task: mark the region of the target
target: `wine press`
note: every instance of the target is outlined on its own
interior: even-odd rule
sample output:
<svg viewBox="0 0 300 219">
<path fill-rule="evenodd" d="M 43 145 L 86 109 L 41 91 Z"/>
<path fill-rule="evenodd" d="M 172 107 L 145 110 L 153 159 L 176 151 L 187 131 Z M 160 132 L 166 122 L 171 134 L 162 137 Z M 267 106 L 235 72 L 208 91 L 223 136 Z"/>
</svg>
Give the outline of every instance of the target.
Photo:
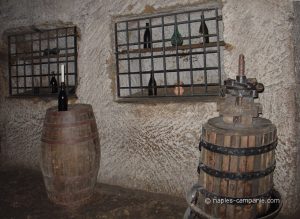
<svg viewBox="0 0 300 219">
<path fill-rule="evenodd" d="M 231 79 L 226 79 L 223 94 L 223 100 L 218 103 L 219 117 L 209 119 L 207 123 L 203 125 L 201 139 L 199 146 L 200 154 L 200 161 L 197 171 L 199 175 L 198 182 L 190 191 L 187 195 L 187 201 L 189 206 L 185 214 L 185 219 L 215 218 L 223 219 L 243 217 L 244 219 L 261 218 L 274 218 L 279 212 L 282 206 L 280 194 L 274 189 L 273 178 L 273 172 L 275 168 L 275 149 L 277 145 L 277 130 L 270 120 L 258 117 L 262 110 L 261 104 L 254 102 L 254 98 L 258 98 L 258 93 L 263 92 L 264 88 L 263 84 L 257 82 L 256 78 L 247 78 L 245 75 L 245 65 L 244 56 L 240 54 L 239 61 L 239 72 L 235 80 Z"/>
</svg>

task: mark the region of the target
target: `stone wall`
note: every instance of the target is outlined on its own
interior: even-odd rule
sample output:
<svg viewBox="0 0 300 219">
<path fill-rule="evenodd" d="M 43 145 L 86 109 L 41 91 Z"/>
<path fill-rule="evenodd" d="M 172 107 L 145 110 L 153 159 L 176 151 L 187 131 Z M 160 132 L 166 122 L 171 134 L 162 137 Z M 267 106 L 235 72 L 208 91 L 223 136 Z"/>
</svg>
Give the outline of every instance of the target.
<svg viewBox="0 0 300 219">
<path fill-rule="evenodd" d="M 201 6 L 202 3 L 209 4 L 215 2 L 200 0 L 170 0 L 164 1 L 150 0 L 103 1 L 39 0 L 0 0 L 0 33 L 2 37 L 0 41 L 0 104 L 1 162 L 24 165 L 33 168 L 39 168 L 39 145 L 44 114 L 47 108 L 57 103 L 53 100 L 7 98 L 8 92 L 7 48 L 5 34 L 6 30 L 23 26 L 40 25 L 44 26 L 71 23 L 77 25 L 80 31 L 80 38 L 78 42 L 78 67 L 79 85 L 77 91 L 78 98 L 75 102 L 92 104 L 95 114 L 101 139 L 101 165 L 97 181 L 133 188 L 182 196 L 197 179 L 196 171 L 199 153 L 197 148 L 202 124 L 208 119 L 217 115 L 215 103 L 194 102 L 140 103 L 118 103 L 114 101 L 115 92 L 113 84 L 114 76 L 112 30 L 112 20 L 115 16 L 147 13 L 180 7 Z M 271 0 L 265 1 L 225 0 L 221 3 L 223 17 L 225 42 L 230 44 L 224 52 L 224 69 L 227 76 L 233 77 L 237 71 L 237 60 L 239 52 L 246 55 L 246 73 L 265 84 L 265 90 L 260 99 L 263 106 L 264 117 L 272 120 L 278 128 L 279 142 L 277 152 L 277 168 L 275 172 L 275 185 L 284 197 L 284 213 L 292 213 L 296 208 L 300 198 L 296 195 L 299 191 L 296 180 L 297 172 L 297 142 L 295 118 L 296 111 L 295 102 L 295 94 L 294 55 L 292 35 L 293 13 L 293 4 L 290 0 L 279 1 Z"/>
<path fill-rule="evenodd" d="M 232 44 L 234 48 L 224 55 L 225 71 L 231 78 L 236 72 L 236 58 L 239 53 L 244 53 L 246 58 L 246 74 L 250 77 L 255 77 L 265 85 L 265 90 L 260 97 L 260 101 L 263 107 L 263 117 L 270 119 L 277 126 L 278 138 L 278 144 L 276 152 L 276 168 L 274 176 L 275 186 L 283 195 L 285 202 L 284 209 L 292 211 L 296 209 L 299 201 L 297 196 L 298 190 L 296 177 L 299 171 L 297 167 L 297 155 L 298 151 L 296 142 L 297 136 L 295 125 L 295 96 L 296 92 L 295 85 L 294 65 L 293 42 L 292 28 L 293 22 L 293 6 L 291 1 L 236 1 L 232 4 L 228 2 L 223 6 L 224 24 L 224 36 L 225 42 Z"/>
</svg>

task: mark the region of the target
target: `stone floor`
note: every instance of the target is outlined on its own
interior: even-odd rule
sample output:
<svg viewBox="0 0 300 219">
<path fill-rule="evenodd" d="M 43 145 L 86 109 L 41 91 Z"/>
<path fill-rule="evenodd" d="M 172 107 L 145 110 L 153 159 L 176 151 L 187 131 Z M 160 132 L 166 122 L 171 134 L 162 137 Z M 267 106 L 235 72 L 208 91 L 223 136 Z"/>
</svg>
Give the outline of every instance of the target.
<svg viewBox="0 0 300 219">
<path fill-rule="evenodd" d="M 0 170 L 0 219 L 58 219 L 62 218 L 89 219 L 95 218 L 100 219 L 178 219 L 182 219 L 187 206 L 184 199 L 174 197 L 166 195 L 150 193 L 136 190 L 126 189 L 120 187 L 102 184 L 98 184 L 96 188 L 96 193 L 90 203 L 76 210 L 66 209 L 59 206 L 55 205 L 48 200 L 43 182 L 42 176 L 40 172 L 26 169 L 12 167 L 6 168 L 1 167 Z M 280 216 L 276 219 L 300 219 L 299 213 L 293 217 Z"/>
<path fill-rule="evenodd" d="M 42 176 L 40 172 L 26 169 L 14 168 L 0 168 L 0 219 L 57 219 L 61 218 L 90 219 L 94 218 L 101 219 L 125 219 L 130 218 L 135 219 L 173 219 L 182 218 L 187 206 L 185 200 L 171 196 L 151 193 L 102 184 L 98 184 L 96 188 L 96 193 L 90 203 L 77 210 L 65 209 L 53 204 L 48 200 L 44 186 Z"/>
</svg>

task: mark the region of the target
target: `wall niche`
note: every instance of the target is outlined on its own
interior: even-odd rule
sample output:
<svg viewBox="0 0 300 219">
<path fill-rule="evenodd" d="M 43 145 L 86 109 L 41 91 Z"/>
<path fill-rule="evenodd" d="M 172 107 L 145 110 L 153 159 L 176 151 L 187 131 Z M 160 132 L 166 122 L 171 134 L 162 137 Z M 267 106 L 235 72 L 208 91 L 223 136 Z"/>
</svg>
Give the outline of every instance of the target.
<svg viewBox="0 0 300 219">
<path fill-rule="evenodd" d="M 215 96 L 219 96 L 222 83 L 223 67 L 223 47 L 225 44 L 223 40 L 223 31 L 221 9 L 214 7 L 191 10 L 186 10 L 168 13 L 154 14 L 147 16 L 120 19 L 115 22 L 115 48 L 116 62 L 117 96 L 119 101 L 124 101 L 164 98 L 179 100 L 192 97 Z"/>
<path fill-rule="evenodd" d="M 9 81 L 9 95 L 15 97 L 57 97 L 57 91 L 55 92 L 51 87 L 51 83 L 54 79 L 59 87 L 61 79 L 60 70 L 60 65 L 65 64 L 65 82 L 68 94 L 74 97 L 77 84 L 77 30 L 76 26 L 62 26 L 64 27 L 52 28 L 32 28 L 29 30 L 25 30 L 19 29 L 19 32 L 7 34 L 8 46 L 8 59 Z"/>
</svg>

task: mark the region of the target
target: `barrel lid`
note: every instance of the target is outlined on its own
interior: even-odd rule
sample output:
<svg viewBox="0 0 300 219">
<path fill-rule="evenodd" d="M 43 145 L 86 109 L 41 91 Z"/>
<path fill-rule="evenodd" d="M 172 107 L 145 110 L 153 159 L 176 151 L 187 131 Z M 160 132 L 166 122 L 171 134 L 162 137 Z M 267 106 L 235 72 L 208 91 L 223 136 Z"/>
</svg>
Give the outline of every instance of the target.
<svg viewBox="0 0 300 219">
<path fill-rule="evenodd" d="M 57 106 L 54 106 L 47 109 L 47 114 L 56 115 L 70 114 L 84 112 L 91 111 L 93 110 L 91 105 L 89 104 L 69 104 L 68 107 L 68 111 L 58 111 L 58 110 Z"/>
<path fill-rule="evenodd" d="M 206 128 L 210 127 L 217 130 L 218 133 L 222 133 L 227 134 L 231 133 L 232 134 L 246 134 L 248 135 L 264 133 L 276 129 L 275 125 L 269 120 L 268 119 L 257 117 L 259 118 L 253 118 L 253 121 L 252 126 L 247 127 L 241 124 L 229 124 L 224 122 L 222 118 L 223 117 L 216 117 L 208 120 L 208 121 L 205 125 Z"/>
</svg>

